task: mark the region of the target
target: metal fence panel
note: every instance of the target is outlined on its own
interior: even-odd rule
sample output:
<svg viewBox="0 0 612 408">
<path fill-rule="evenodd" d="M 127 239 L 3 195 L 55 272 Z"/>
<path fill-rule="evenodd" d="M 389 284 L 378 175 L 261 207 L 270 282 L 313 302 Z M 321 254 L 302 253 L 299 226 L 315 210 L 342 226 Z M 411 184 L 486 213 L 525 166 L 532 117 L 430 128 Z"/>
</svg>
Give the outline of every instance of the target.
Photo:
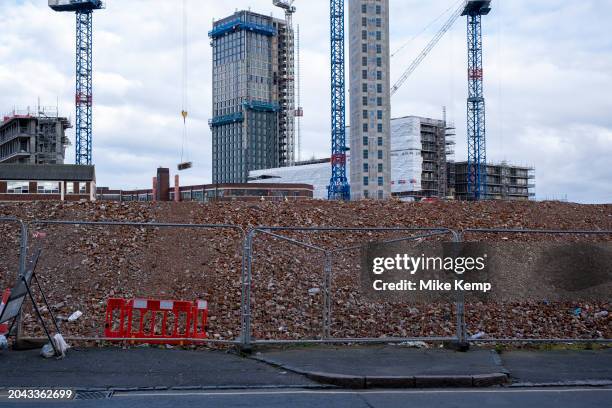
<svg viewBox="0 0 612 408">
<path fill-rule="evenodd" d="M 67 340 L 104 340 L 104 322 L 107 298 L 147 298 L 165 300 L 207 300 L 210 306 L 208 323 L 209 343 L 234 343 L 240 329 L 240 312 L 242 248 L 244 234 L 241 228 L 231 225 L 111 222 L 60 221 L 37 220 L 29 223 L 30 251 L 42 247 L 43 251 L 38 267 L 38 273 L 55 313 L 65 317 L 78 309 L 84 313 L 76 324 L 64 323 L 62 329 Z M 40 335 L 35 325 L 31 324 L 26 335 L 33 336 Z M 32 323 L 33 315 L 25 313 L 24 324 Z"/>
<path fill-rule="evenodd" d="M 466 315 L 465 332 L 468 340 L 474 342 L 507 343 L 519 342 L 530 343 L 612 343 L 612 328 L 608 314 L 597 317 L 597 314 L 610 309 L 610 302 L 597 302 L 590 305 L 576 302 L 549 302 L 544 299 L 538 302 L 491 303 L 485 304 L 472 302 L 466 297 Z M 612 242 L 612 230 L 547 230 L 525 229 L 467 229 L 462 232 L 460 237 L 462 241 L 545 242 Z"/>
<path fill-rule="evenodd" d="M 245 264 L 243 270 L 244 293 L 242 306 L 243 314 L 243 345 L 279 343 L 402 342 L 412 340 L 458 340 L 461 336 L 461 321 L 456 314 L 461 308 L 451 304 L 413 306 L 366 301 L 360 294 L 361 249 L 367 242 L 420 242 L 431 239 L 456 240 L 459 235 L 446 228 L 310 228 L 288 227 L 259 227 L 249 232 L 245 243 Z M 439 325 L 435 331 L 433 325 Z"/>
</svg>

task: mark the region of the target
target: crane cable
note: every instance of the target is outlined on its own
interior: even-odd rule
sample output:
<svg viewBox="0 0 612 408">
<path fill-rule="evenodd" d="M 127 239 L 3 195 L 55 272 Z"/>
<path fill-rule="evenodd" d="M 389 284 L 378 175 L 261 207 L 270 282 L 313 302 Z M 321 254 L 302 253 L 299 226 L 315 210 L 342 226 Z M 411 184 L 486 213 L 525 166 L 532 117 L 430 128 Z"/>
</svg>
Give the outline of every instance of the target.
<svg viewBox="0 0 612 408">
<path fill-rule="evenodd" d="M 428 30 L 432 26 L 436 23 L 446 15 L 452 10 L 455 9 L 462 0 L 458 0 L 437 17 L 429 23 L 420 31 L 412 37 L 390 55 L 392 59 L 393 58 L 420 36 Z"/>
<path fill-rule="evenodd" d="M 187 142 L 187 125 L 186 121 L 188 116 L 188 74 L 188 53 L 187 30 L 188 25 L 187 10 L 186 4 L 188 0 L 182 0 L 182 103 L 181 114 L 183 121 L 183 131 L 181 151 L 181 157 L 180 164 L 184 163 L 184 158 Z"/>
</svg>

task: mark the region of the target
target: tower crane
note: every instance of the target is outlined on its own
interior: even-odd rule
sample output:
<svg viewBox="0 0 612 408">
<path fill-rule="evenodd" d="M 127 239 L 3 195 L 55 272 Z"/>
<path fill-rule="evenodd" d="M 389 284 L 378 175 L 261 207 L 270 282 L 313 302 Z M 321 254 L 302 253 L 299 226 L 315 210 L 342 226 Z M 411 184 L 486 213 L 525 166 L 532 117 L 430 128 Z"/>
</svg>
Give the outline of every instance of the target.
<svg viewBox="0 0 612 408">
<path fill-rule="evenodd" d="M 282 115 L 279 126 L 281 143 L 286 143 L 286 155 L 283 159 L 285 165 L 290 166 L 294 165 L 295 161 L 295 119 L 296 115 L 295 102 L 295 59 L 294 55 L 295 49 L 294 45 L 293 16 L 296 12 L 296 8 L 294 5 L 295 0 L 273 0 L 273 5 L 284 10 L 285 14 L 286 28 L 285 32 L 286 58 L 284 71 L 281 77 L 285 84 L 281 86 L 280 97 L 281 106 L 283 107 Z"/>
<path fill-rule="evenodd" d="M 48 7 L 57 12 L 74 12 L 76 16 L 76 92 L 75 96 L 76 114 L 76 165 L 92 165 L 92 160 L 93 117 L 92 112 L 93 103 L 92 68 L 93 26 L 93 11 L 104 8 L 102 0 L 48 0 Z"/>
<path fill-rule="evenodd" d="M 347 179 L 346 134 L 346 108 L 345 75 L 345 51 L 344 44 L 345 38 L 344 15 L 344 0 L 330 0 L 331 54 L 331 102 L 332 154 L 331 158 L 332 174 L 328 191 L 328 200 L 350 200 L 350 186 Z"/>
<path fill-rule="evenodd" d="M 487 175 L 486 142 L 485 109 L 485 102 L 483 88 L 483 46 L 481 21 L 483 15 L 488 15 L 491 10 L 491 0 L 469 0 L 465 6 L 462 15 L 467 16 L 468 69 L 467 129 L 468 153 L 468 198 L 474 200 L 487 199 Z"/>
<path fill-rule="evenodd" d="M 409 66 L 392 88 L 391 91 L 391 96 L 393 96 L 412 74 L 423 61 L 431 51 L 438 43 L 441 39 L 452 27 L 457 20 L 462 14 L 468 1 L 461 1 L 461 5 L 454 11 L 446 22 L 427 45 Z"/>
</svg>

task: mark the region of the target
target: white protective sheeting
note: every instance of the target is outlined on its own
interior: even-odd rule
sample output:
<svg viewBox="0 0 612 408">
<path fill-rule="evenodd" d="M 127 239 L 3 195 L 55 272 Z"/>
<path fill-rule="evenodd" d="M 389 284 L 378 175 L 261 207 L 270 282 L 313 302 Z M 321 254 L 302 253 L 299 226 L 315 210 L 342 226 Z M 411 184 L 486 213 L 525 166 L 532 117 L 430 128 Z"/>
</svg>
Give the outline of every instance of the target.
<svg viewBox="0 0 612 408">
<path fill-rule="evenodd" d="M 422 157 L 421 126 L 420 117 L 405 117 L 391 120 L 391 169 L 392 193 L 421 191 L 421 179 L 423 162 Z M 250 183 L 287 183 L 310 184 L 314 186 L 314 199 L 327 199 L 327 187 L 330 181 L 331 173 L 331 164 L 327 162 L 291 167 L 251 171 L 250 178 L 267 177 L 260 180 L 250 181 Z M 350 181 L 350 154 L 347 158 L 347 177 Z"/>
<path fill-rule="evenodd" d="M 421 191 L 421 178 L 423 163 L 422 157 L 421 128 L 420 118 L 414 117 L 407 118 L 396 119 L 391 122 L 391 157 L 392 193 L 409 192 Z"/>
</svg>

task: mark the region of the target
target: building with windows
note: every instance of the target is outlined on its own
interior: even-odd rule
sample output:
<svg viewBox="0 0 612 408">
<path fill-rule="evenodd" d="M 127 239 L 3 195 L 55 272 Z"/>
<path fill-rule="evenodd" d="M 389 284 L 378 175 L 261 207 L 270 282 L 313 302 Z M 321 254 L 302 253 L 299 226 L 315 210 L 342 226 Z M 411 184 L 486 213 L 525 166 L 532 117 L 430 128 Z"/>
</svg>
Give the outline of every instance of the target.
<svg viewBox="0 0 612 408">
<path fill-rule="evenodd" d="M 349 0 L 349 62 L 350 84 L 350 146 L 351 156 L 350 173 L 352 198 L 356 200 L 367 198 L 376 199 L 386 199 L 391 196 L 390 97 L 389 5 L 389 0 Z"/>
<path fill-rule="evenodd" d="M 171 201 L 204 202 L 227 201 L 287 201 L 308 200 L 313 198 L 313 186 L 305 183 L 292 183 L 276 184 L 272 182 L 258 185 L 233 183 L 229 184 L 213 184 L 181 186 L 179 176 L 174 175 L 174 186 L 170 185 L 170 172 L 168 168 L 158 168 L 156 176 L 153 181 L 152 189 L 123 190 L 113 189 L 106 187 L 98 187 L 96 196 L 99 200 L 127 202 L 132 201 Z"/>
<path fill-rule="evenodd" d="M 529 200 L 535 198 L 535 168 L 527 166 L 516 166 L 503 162 L 499 164 L 487 164 L 485 198 L 489 200 Z M 455 178 L 455 194 L 457 199 L 462 200 L 468 200 L 468 162 L 459 162 L 450 165 L 454 168 Z"/>
<path fill-rule="evenodd" d="M 96 199 L 95 172 L 94 166 L 54 164 L 46 165 L 16 164 L 0 164 L 0 201 L 46 201 L 53 200 L 70 201 L 89 200 L 93 201 Z"/>
<path fill-rule="evenodd" d="M 443 198 L 452 194 L 454 187 L 449 188 L 447 177 L 447 159 L 453 156 L 455 131 L 453 126 L 442 120 L 412 116 L 391 119 L 390 150 L 390 170 L 391 192 L 393 196 L 408 200 L 431 197 Z M 318 199 L 327 199 L 326 187 L 329 182 L 331 164 L 329 158 L 296 163 L 294 167 L 258 170 L 250 172 L 250 182 L 255 183 L 277 182 L 284 183 L 308 183 L 314 185 L 314 197 Z M 349 153 L 346 160 L 350 166 L 354 157 Z M 353 181 L 349 173 L 349 181 L 352 185 Z"/>
<path fill-rule="evenodd" d="M 294 124 L 295 120 L 294 79 L 289 77 L 288 64 L 293 63 L 293 41 L 286 40 L 293 37 L 293 32 L 287 33 L 286 21 L 244 10 L 215 22 L 209 34 L 213 50 L 213 107 L 212 118 L 209 123 L 212 131 L 212 152 L 213 158 L 212 171 L 214 183 L 246 183 L 249 171 L 259 169 L 289 166 L 294 163 Z"/>
<path fill-rule="evenodd" d="M 29 112 L 18 113 L 14 112 L 5 116 L 0 124 L 0 163 L 47 164 L 63 164 L 65 159 L 65 151 L 70 142 L 65 133 L 67 129 L 71 127 L 69 120 L 58 116 L 56 111 L 52 113 L 48 110 L 41 109 L 39 113 L 34 114 Z"/>
</svg>

